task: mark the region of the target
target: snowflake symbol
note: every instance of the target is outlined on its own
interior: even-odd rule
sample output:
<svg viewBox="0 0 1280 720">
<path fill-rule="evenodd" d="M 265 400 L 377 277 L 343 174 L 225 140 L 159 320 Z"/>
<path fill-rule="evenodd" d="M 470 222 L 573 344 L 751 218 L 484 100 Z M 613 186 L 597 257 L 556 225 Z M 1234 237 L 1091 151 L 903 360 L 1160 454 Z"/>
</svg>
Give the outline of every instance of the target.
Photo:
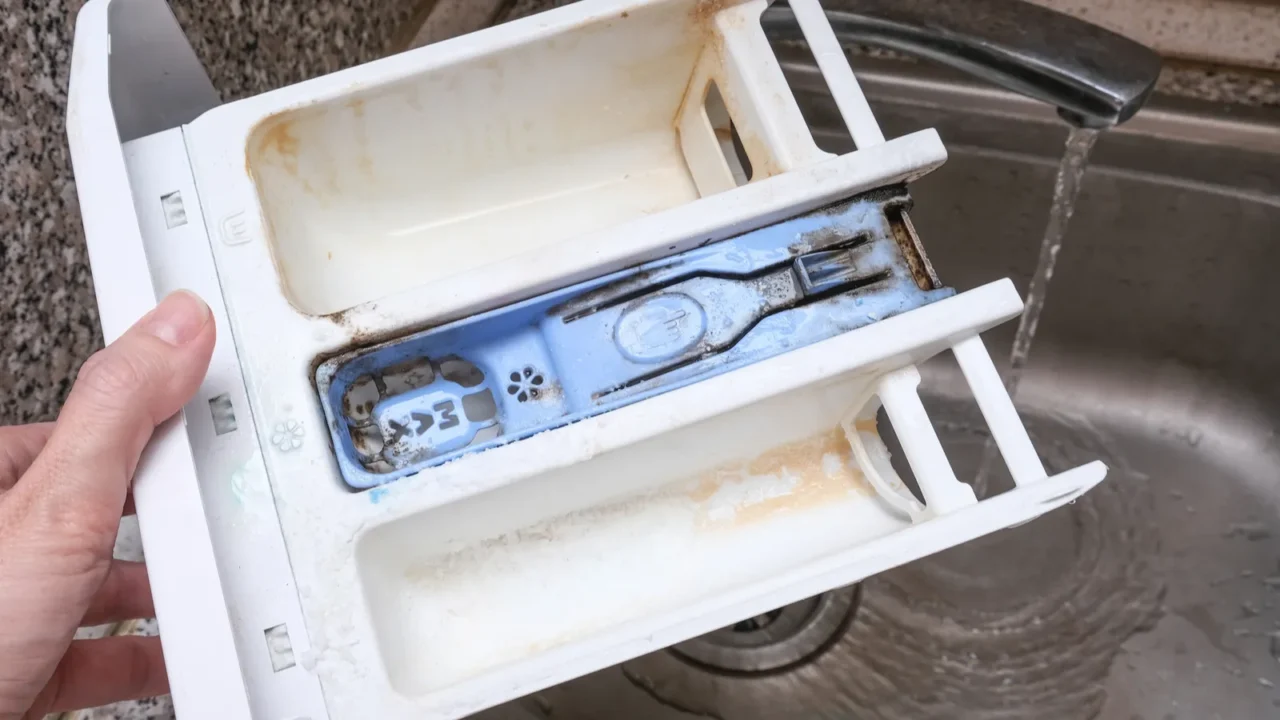
<svg viewBox="0 0 1280 720">
<path fill-rule="evenodd" d="M 271 437 L 271 442 L 279 451 L 286 452 L 298 449 L 302 446 L 305 429 L 299 420 L 292 419 L 283 422 L 277 423 Z"/>
</svg>

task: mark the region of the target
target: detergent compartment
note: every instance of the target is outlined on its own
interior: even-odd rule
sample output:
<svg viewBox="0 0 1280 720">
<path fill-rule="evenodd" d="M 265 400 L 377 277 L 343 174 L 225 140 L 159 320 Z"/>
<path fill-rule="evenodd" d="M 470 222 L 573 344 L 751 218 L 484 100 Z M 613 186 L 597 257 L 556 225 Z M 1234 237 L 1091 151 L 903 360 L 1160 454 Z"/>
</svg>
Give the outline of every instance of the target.
<svg viewBox="0 0 1280 720">
<path fill-rule="evenodd" d="M 374 486 L 479 451 L 581 420 L 910 310 L 955 293 L 936 286 L 931 271 L 913 272 L 929 263 L 911 242 L 903 218 L 910 199 L 903 187 L 879 191 L 728 240 L 559 290 L 527 301 L 329 360 L 319 367 L 316 378 L 343 478 L 353 489 Z"/>
<path fill-rule="evenodd" d="M 479 54 L 462 47 L 448 61 L 375 88 L 352 87 L 339 96 L 273 115 L 256 126 L 246 148 L 246 166 L 257 188 L 280 278 L 291 302 L 304 313 L 324 315 L 683 204 L 773 175 L 826 154 L 812 144 L 758 21 L 765 3 L 666 0 L 595 13 L 571 28 L 551 34 L 528 29 L 541 18 L 523 21 L 523 33 L 500 26 L 491 32 L 513 38 L 499 49 Z M 800 133 L 779 133 L 783 116 L 793 116 Z M 757 108 L 753 96 L 763 91 L 772 96 L 767 108 Z"/>
</svg>

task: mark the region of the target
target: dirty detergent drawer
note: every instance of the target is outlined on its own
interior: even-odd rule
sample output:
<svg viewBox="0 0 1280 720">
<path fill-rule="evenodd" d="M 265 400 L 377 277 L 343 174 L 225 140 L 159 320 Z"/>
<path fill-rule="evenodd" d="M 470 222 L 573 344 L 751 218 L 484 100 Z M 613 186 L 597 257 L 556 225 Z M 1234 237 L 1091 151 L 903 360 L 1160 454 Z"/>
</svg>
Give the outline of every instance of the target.
<svg viewBox="0 0 1280 720">
<path fill-rule="evenodd" d="M 209 374 L 182 418 L 159 429 L 134 489 L 175 703 L 185 718 L 454 718 L 692 637 L 1038 516 L 1088 491 L 1106 474 L 1097 462 L 1048 477 L 978 335 L 1019 313 L 1023 304 L 1007 279 L 956 295 L 937 279 L 911 223 L 909 184 L 947 158 L 933 130 L 885 141 L 843 56 L 828 53 L 822 69 L 858 149 L 837 157 L 817 149 L 759 24 L 766 0 L 591 0 L 223 106 L 162 0 L 89 0 L 78 20 L 67 124 L 105 335 L 113 340 L 168 291 L 190 287 L 210 302 L 220 331 Z M 955 476 L 917 394 L 916 364 L 947 350 L 954 354 L 1018 487 L 982 501 Z M 810 46 L 829 48 L 836 39 L 815 0 L 790 2 Z M 883 406 L 921 492 L 915 496 L 894 471 L 875 419 Z"/>
<path fill-rule="evenodd" d="M 672 121 L 683 105 L 695 67 L 711 37 L 689 2 L 664 2 L 634 9 L 627 14 L 484 53 L 460 56 L 436 70 L 278 113 L 256 125 L 248 139 L 246 162 L 271 231 L 268 239 L 289 298 L 300 310 L 313 314 L 333 313 L 408 288 L 429 283 L 696 200 L 700 196 Z"/>
</svg>

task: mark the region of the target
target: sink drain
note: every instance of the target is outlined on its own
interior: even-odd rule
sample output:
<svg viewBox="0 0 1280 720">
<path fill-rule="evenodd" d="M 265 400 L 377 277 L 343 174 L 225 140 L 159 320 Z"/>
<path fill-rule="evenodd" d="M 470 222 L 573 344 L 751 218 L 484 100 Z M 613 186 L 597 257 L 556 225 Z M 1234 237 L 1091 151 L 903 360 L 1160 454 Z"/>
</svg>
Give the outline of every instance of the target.
<svg viewBox="0 0 1280 720">
<path fill-rule="evenodd" d="M 707 669 L 732 674 L 766 673 L 785 669 L 813 658 L 832 644 L 841 634 L 856 610 L 859 597 L 859 587 L 855 585 L 818 595 L 739 622 L 674 646 L 670 650 L 680 658 Z"/>
</svg>

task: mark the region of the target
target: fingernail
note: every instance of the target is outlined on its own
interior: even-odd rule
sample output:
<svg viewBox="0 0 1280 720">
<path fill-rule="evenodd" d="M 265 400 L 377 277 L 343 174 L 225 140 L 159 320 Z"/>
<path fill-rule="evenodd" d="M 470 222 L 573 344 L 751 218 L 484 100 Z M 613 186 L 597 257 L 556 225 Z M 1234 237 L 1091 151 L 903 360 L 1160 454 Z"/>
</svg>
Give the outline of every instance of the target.
<svg viewBox="0 0 1280 720">
<path fill-rule="evenodd" d="M 178 290 L 169 295 L 138 324 L 141 330 L 175 347 L 182 346 L 196 337 L 209 321 L 211 314 L 209 307 L 195 294 L 185 290 Z"/>
</svg>

